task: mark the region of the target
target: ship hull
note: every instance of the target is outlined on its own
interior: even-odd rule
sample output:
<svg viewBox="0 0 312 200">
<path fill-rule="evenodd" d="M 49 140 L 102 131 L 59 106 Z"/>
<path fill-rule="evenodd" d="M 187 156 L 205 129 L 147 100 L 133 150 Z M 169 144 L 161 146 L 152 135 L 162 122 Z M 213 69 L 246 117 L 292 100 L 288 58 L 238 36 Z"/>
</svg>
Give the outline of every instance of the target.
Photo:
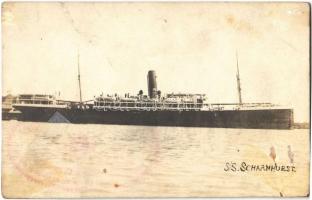
<svg viewBox="0 0 312 200">
<path fill-rule="evenodd" d="M 198 127 L 240 128 L 271 129 L 291 129 L 293 126 L 293 109 L 268 109 L 246 110 L 234 110 L 212 111 L 120 111 L 100 111 L 93 109 L 82 110 L 78 109 L 50 108 L 18 107 L 15 108 L 23 112 L 18 120 L 25 121 L 50 122 L 66 122 L 84 124 L 108 124 L 131 125 L 171 126 Z"/>
</svg>

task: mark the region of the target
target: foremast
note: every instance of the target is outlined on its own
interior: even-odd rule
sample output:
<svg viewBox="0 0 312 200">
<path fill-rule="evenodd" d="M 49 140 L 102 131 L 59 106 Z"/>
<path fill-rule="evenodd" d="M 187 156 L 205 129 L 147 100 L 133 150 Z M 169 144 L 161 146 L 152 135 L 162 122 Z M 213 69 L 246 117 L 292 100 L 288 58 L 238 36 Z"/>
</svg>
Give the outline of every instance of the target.
<svg viewBox="0 0 312 200">
<path fill-rule="evenodd" d="M 242 105 L 241 89 L 240 78 L 239 70 L 238 57 L 238 56 L 236 51 L 236 59 L 237 63 L 236 61 L 237 67 L 237 72 L 236 76 L 237 80 L 237 87 L 239 100 L 239 104 Z"/>
<path fill-rule="evenodd" d="M 79 90 L 80 104 L 81 107 L 82 103 L 82 98 L 81 85 L 80 70 L 80 64 L 79 59 L 80 61 L 79 56 L 80 58 L 79 52 L 78 50 L 77 64 L 78 66 L 78 76 Z"/>
</svg>

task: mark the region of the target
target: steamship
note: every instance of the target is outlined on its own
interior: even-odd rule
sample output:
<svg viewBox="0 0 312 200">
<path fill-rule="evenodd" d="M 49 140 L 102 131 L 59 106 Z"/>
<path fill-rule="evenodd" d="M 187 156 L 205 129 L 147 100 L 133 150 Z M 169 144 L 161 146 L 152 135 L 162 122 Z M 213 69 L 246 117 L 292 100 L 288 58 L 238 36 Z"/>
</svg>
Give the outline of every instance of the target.
<svg viewBox="0 0 312 200">
<path fill-rule="evenodd" d="M 16 96 L 11 106 L 22 114 L 18 115 L 18 120 L 23 121 L 48 122 L 77 123 L 133 125 L 169 126 L 204 127 L 237 128 L 282 129 L 290 129 L 294 126 L 293 108 L 284 107 L 270 103 L 242 103 L 238 58 L 236 64 L 237 70 L 236 77 L 239 103 L 207 103 L 206 94 L 173 93 L 162 95 L 161 91 L 157 89 L 157 81 L 156 72 L 152 70 L 148 71 L 147 78 L 148 95 L 144 95 L 141 89 L 136 96 L 128 93 L 123 96 L 117 95 L 100 95 L 89 101 L 82 101 L 80 77 L 79 54 L 78 55 L 78 77 L 80 101 L 66 101 L 57 99 L 54 95 L 30 94 L 24 94 Z"/>
</svg>

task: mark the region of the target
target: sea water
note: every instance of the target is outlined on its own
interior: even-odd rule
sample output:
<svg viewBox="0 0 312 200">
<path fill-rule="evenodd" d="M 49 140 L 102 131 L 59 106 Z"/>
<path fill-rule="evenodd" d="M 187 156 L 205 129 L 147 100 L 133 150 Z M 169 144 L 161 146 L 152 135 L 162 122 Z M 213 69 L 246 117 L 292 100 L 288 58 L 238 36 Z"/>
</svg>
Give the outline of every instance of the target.
<svg viewBox="0 0 312 200">
<path fill-rule="evenodd" d="M 38 123 L 32 122 L 2 121 L 2 190 L 4 195 L 10 197 L 196 197 L 219 196 L 295 196 L 308 193 L 309 165 L 309 129 L 281 130 L 204 128 L 168 127 L 113 125 Z M 245 171 L 240 169 L 242 162 L 251 165 L 278 165 L 293 166 L 295 171 Z M 230 168 L 235 163 L 237 170 Z M 289 159 L 292 154 L 293 160 Z M 272 149 L 275 156 L 272 156 Z"/>
</svg>

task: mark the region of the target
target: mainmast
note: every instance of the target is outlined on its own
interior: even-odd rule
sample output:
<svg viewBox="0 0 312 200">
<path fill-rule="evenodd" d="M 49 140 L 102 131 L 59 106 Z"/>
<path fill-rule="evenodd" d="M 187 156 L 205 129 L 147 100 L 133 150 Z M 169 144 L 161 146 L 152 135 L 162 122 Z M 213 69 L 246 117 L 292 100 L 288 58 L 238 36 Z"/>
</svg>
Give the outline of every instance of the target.
<svg viewBox="0 0 312 200">
<path fill-rule="evenodd" d="M 238 58 L 237 53 L 236 51 L 236 55 L 237 67 L 237 72 L 236 76 L 237 80 L 237 87 L 239 99 L 239 103 L 241 106 L 242 102 L 241 92 L 240 77 L 239 73 Z"/>
<path fill-rule="evenodd" d="M 80 72 L 80 67 L 79 58 L 80 54 L 79 56 L 79 50 L 78 52 L 78 56 L 77 60 L 78 66 L 78 75 L 79 89 L 80 101 L 80 105 L 82 105 L 82 98 L 81 87 Z"/>
</svg>

